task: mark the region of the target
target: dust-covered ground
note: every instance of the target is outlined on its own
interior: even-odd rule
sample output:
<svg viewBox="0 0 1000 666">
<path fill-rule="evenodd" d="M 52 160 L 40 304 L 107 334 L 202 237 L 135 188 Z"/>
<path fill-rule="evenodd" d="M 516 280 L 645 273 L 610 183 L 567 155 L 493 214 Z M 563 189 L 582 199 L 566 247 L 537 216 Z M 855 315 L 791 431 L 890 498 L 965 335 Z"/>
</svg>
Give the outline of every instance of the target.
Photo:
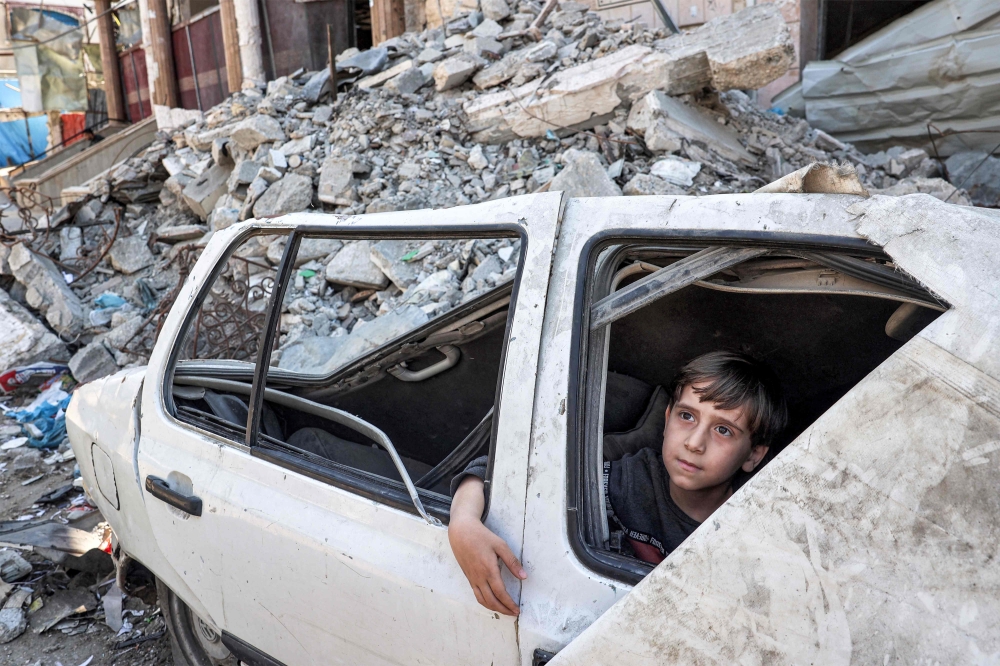
<svg viewBox="0 0 1000 666">
<path fill-rule="evenodd" d="M 123 617 L 131 628 L 116 633 L 106 623 L 103 601 L 115 580 L 110 556 L 94 552 L 82 557 L 66 556 L 59 551 L 6 546 L 17 539 L 11 532 L 24 526 L 52 521 L 99 535 L 105 534 L 105 524 L 98 511 L 88 503 L 82 489 L 72 488 L 75 463 L 66 443 L 56 451 L 42 451 L 25 445 L 0 452 L 0 578 L 10 585 L 0 585 L 0 619 L 15 617 L 13 630 L 0 620 L 0 645 L 0 664 L 7 666 L 36 666 L 173 665 L 163 620 L 155 603 L 155 588 L 150 581 L 139 580 L 123 602 Z M 19 427 L 0 418 L 0 443 L 13 440 Z M 24 633 L 17 634 L 19 611 L 25 619 Z M 11 559 L 14 552 L 31 567 L 25 574 L 25 563 Z M 83 610 L 54 621 L 68 610 Z M 47 495 L 56 495 L 55 501 L 40 502 Z"/>
</svg>

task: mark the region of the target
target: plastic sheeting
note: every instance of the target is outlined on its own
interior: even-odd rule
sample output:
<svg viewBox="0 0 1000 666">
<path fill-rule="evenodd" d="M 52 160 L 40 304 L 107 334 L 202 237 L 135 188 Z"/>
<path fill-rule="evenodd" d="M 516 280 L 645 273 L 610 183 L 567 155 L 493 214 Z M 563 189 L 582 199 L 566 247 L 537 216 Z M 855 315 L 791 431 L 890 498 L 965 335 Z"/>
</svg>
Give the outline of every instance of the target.
<svg viewBox="0 0 1000 666">
<path fill-rule="evenodd" d="M 15 46 L 14 55 L 22 91 L 24 109 L 31 110 L 87 111 L 87 87 L 83 56 L 83 32 L 77 19 L 70 15 L 55 11 L 22 6 L 10 8 L 11 40 Z"/>
<path fill-rule="evenodd" d="M 34 158 L 44 155 L 48 141 L 48 121 L 45 115 L 27 119 L 27 127 L 24 120 L 11 121 L 0 123 L 0 167 L 18 165 L 29 161 Z M 17 108 L 21 106 L 21 97 L 17 79 L 0 79 L 0 108 Z M 30 128 L 31 146 L 29 149 L 28 132 Z"/>
</svg>

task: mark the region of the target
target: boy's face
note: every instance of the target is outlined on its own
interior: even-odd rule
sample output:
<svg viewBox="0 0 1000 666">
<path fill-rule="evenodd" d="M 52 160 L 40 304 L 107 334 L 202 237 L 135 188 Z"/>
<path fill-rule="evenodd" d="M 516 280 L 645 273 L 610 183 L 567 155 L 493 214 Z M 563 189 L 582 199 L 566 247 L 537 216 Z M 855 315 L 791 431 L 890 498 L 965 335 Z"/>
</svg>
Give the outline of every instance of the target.
<svg viewBox="0 0 1000 666">
<path fill-rule="evenodd" d="M 707 384 L 695 384 L 684 387 L 678 400 L 667 410 L 662 451 L 664 463 L 672 483 L 679 488 L 690 491 L 702 490 L 728 484 L 737 470 L 752 471 L 768 451 L 766 446 L 752 446 L 749 424 L 741 409 L 718 409 L 714 403 L 700 401 L 696 388 L 702 388 Z"/>
</svg>

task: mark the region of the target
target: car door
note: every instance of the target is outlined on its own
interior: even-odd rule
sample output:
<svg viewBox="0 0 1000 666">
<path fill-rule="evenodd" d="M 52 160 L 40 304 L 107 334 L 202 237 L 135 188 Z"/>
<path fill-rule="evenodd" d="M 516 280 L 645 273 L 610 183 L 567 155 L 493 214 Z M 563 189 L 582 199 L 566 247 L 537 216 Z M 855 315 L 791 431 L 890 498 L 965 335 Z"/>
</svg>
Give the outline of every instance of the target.
<svg viewBox="0 0 1000 666">
<path fill-rule="evenodd" d="M 568 241 L 557 250 L 555 274 L 566 276 L 550 288 L 547 320 L 576 323 L 586 290 L 582 287 L 603 239 L 698 239 L 723 246 L 730 240 L 863 250 L 877 244 L 904 270 L 952 306 L 848 391 L 633 589 L 588 547 L 579 531 L 581 469 L 575 417 L 581 411 L 579 373 L 558 371 L 578 353 L 581 331 L 569 326 L 551 326 L 539 372 L 545 379 L 537 396 L 536 421 L 566 403 L 567 420 L 550 420 L 551 437 L 533 440 L 523 559 L 530 574 L 522 593 L 521 638 L 523 658 L 542 646 L 556 664 L 603 664 L 622 659 L 638 664 L 685 663 L 978 663 L 998 654 L 996 586 L 982 577 L 985 563 L 995 551 L 998 531 L 993 503 L 982 499 L 995 496 L 997 363 L 995 261 L 997 239 L 989 213 L 944 204 L 925 196 L 870 199 L 821 195 L 737 195 L 700 198 L 648 197 L 641 201 L 570 200 L 562 224 Z M 559 520 L 564 540 L 552 539 L 551 526 Z"/>
<path fill-rule="evenodd" d="M 146 507 L 160 546 L 174 570 L 163 575 L 166 582 L 197 611 L 201 608 L 244 662 L 261 653 L 284 664 L 376 663 L 518 663 L 516 624 L 478 606 L 448 546 L 446 527 L 425 519 L 411 506 L 387 503 L 353 488 L 334 485 L 294 467 L 280 464 L 232 438 L 218 437 L 219 425 L 208 419 L 200 430 L 167 414 L 163 393 L 186 314 L 172 311 L 150 363 L 139 462 L 141 478 L 159 477 L 173 494 L 201 499 L 201 515 L 193 516 L 147 493 Z M 394 213 L 354 218 L 294 215 L 268 222 L 267 229 L 345 230 L 356 237 L 439 238 L 450 230 L 461 237 L 496 234 L 499 228 L 520 235 L 523 252 L 514 290 L 495 421 L 493 484 L 487 524 L 520 550 L 531 416 L 545 296 L 562 194 L 523 197 L 447 211 Z M 198 284 L 209 280 L 209 268 L 206 262 L 198 264 L 187 299 L 194 303 Z M 222 243 L 232 243 L 238 231 L 226 234 L 205 252 L 217 261 L 223 257 Z M 512 581 L 510 591 L 517 598 L 519 591 Z"/>
</svg>

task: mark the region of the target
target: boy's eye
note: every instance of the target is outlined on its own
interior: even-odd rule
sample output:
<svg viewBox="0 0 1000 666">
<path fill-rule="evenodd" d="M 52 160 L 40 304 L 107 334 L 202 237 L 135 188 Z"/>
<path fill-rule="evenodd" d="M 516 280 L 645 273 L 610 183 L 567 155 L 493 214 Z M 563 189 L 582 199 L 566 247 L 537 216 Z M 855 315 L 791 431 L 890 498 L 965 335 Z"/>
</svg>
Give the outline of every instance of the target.
<svg viewBox="0 0 1000 666">
<path fill-rule="evenodd" d="M 689 412 L 683 411 L 679 413 L 679 417 L 683 420 L 690 421 L 694 421 L 694 416 Z"/>
<path fill-rule="evenodd" d="M 733 434 L 731 429 L 725 426 L 718 426 L 716 429 L 720 434 L 726 437 L 730 437 Z"/>
</svg>

